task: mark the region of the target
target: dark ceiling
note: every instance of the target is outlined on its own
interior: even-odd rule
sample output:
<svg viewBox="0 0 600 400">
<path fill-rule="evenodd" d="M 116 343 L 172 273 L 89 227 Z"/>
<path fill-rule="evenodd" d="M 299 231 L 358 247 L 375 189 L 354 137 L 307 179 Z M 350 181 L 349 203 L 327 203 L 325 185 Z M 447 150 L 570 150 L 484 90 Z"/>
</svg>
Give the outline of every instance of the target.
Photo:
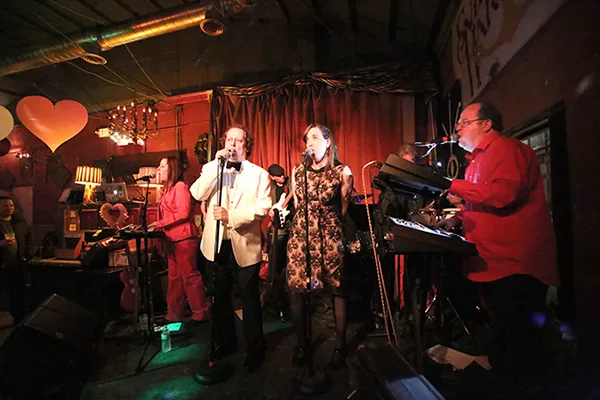
<svg viewBox="0 0 600 400">
<path fill-rule="evenodd" d="M 117 47 L 100 53 L 108 62 L 104 65 L 93 65 L 78 59 L 0 77 L 0 103 L 12 109 L 19 99 L 27 95 L 43 95 L 55 101 L 70 99 L 80 101 L 91 112 L 109 109 L 119 102 L 151 96 L 156 98 L 226 84 L 267 80 L 295 73 L 346 69 L 411 58 L 430 57 L 432 44 L 447 7 L 448 0 L 250 0 L 201 1 L 193 0 L 3 0 L 0 5 L 0 61 L 27 51 L 67 41 L 82 32 L 98 31 L 123 23 L 132 23 L 152 16 L 210 3 L 215 5 L 210 15 L 224 22 L 227 31 L 220 37 L 211 37 L 202 32 L 198 26 Z"/>
</svg>

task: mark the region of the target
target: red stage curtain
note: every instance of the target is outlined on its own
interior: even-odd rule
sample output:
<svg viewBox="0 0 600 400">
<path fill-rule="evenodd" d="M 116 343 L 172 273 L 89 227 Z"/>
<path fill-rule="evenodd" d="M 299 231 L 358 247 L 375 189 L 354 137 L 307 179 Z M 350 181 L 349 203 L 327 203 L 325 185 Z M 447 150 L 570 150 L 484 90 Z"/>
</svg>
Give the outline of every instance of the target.
<svg viewBox="0 0 600 400">
<path fill-rule="evenodd" d="M 329 127 L 335 135 L 341 161 L 350 167 L 355 177 L 355 187 L 362 194 L 361 173 L 363 165 L 372 160 L 384 162 L 389 154 L 396 151 L 402 144 L 403 124 L 414 124 L 414 115 L 403 115 L 402 99 L 413 94 L 379 94 L 338 89 L 319 84 L 307 84 L 278 90 L 272 93 L 251 97 L 241 97 L 214 92 L 212 115 L 215 127 L 214 132 L 221 135 L 229 125 L 242 124 L 249 129 L 255 140 L 255 147 L 250 160 L 266 169 L 271 163 L 277 163 L 283 166 L 288 174 L 293 166 L 300 161 L 300 154 L 305 148 L 302 138 L 302 134 L 309 123 L 320 123 Z"/>
</svg>

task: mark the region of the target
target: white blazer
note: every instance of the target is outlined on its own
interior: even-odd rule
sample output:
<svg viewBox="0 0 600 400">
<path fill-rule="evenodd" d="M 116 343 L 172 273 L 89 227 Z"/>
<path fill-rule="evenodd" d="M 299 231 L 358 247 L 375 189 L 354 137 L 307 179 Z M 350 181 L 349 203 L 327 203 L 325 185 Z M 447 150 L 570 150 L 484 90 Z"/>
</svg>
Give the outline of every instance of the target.
<svg viewBox="0 0 600 400">
<path fill-rule="evenodd" d="M 223 236 L 223 226 L 230 228 L 229 233 L 236 262 L 241 267 L 251 266 L 262 261 L 261 246 L 261 234 L 260 227 L 261 221 L 268 213 L 272 204 L 270 193 L 270 180 L 266 170 L 246 160 L 242 162 L 242 166 L 239 172 L 232 168 L 225 169 L 223 176 L 222 207 L 227 208 L 229 219 L 227 225 L 222 225 L 219 230 L 218 247 L 220 252 Z M 214 261 L 215 234 L 217 222 L 214 218 L 213 205 L 217 205 L 217 174 L 218 162 L 214 160 L 203 166 L 201 175 L 193 184 L 190 189 L 192 196 L 199 201 L 208 201 L 207 214 L 201 245 L 201 250 L 207 260 Z"/>
</svg>

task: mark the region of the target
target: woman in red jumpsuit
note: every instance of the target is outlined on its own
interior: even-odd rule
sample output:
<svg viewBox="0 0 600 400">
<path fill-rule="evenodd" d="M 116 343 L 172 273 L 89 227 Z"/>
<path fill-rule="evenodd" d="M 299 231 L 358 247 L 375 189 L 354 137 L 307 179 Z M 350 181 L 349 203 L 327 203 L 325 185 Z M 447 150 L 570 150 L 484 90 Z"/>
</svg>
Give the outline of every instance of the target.
<svg viewBox="0 0 600 400">
<path fill-rule="evenodd" d="M 157 170 L 157 181 L 164 186 L 162 199 L 160 200 L 158 220 L 153 224 L 156 229 L 164 232 L 163 243 L 168 262 L 168 288 L 167 299 L 168 311 L 165 318 L 169 321 L 182 321 L 184 312 L 184 302 L 186 295 L 192 312 L 192 319 L 196 321 L 202 321 L 209 318 L 209 302 L 205 300 L 203 280 L 197 268 L 197 252 L 198 246 L 197 229 L 194 223 L 191 211 L 191 196 L 188 185 L 182 181 L 182 170 L 179 159 L 173 157 L 166 157 L 161 160 Z"/>
</svg>

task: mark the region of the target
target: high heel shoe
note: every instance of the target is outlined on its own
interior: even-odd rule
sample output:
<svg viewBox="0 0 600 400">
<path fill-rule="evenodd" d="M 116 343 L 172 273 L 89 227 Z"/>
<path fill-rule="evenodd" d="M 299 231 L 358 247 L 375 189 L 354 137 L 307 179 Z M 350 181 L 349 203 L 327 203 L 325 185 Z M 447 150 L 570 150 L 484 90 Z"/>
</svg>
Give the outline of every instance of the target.
<svg viewBox="0 0 600 400">
<path fill-rule="evenodd" d="M 304 347 L 300 346 L 296 346 L 294 350 L 294 356 L 293 354 L 292 364 L 295 366 L 299 367 L 305 365 L 307 362 L 307 356 L 308 358 L 307 349 Z"/>
<path fill-rule="evenodd" d="M 333 370 L 338 370 L 345 366 L 347 364 L 345 363 L 347 352 L 346 348 L 335 348 L 328 364 L 330 368 L 335 369 Z"/>
</svg>

